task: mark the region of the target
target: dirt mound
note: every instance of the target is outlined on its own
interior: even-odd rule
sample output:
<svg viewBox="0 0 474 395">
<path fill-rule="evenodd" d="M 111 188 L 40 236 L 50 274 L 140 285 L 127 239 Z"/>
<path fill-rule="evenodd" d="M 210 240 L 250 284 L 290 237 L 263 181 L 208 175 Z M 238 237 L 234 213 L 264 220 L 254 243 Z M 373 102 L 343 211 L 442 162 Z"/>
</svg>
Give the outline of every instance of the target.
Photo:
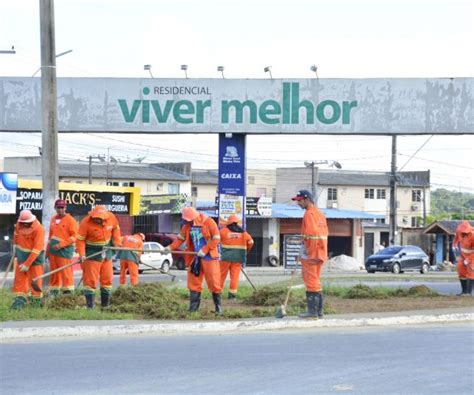
<svg viewBox="0 0 474 395">
<path fill-rule="evenodd" d="M 351 299 L 386 299 L 388 296 L 378 290 L 362 284 L 359 284 L 350 288 L 344 298 Z"/>
<path fill-rule="evenodd" d="M 55 310 L 74 309 L 81 308 L 85 306 L 85 301 L 84 296 L 72 294 L 70 295 L 62 295 L 52 298 L 48 299 L 46 302 L 46 307 Z"/>
<path fill-rule="evenodd" d="M 261 288 L 260 288 L 254 292 L 249 296 L 242 301 L 246 304 L 253 306 L 278 306 L 283 303 L 285 296 L 286 296 L 287 288 L 282 286 L 280 287 L 272 287 L 266 286 Z"/>
<path fill-rule="evenodd" d="M 418 285 L 420 286 L 415 286 L 410 288 L 408 291 L 408 296 L 424 297 L 435 296 L 439 296 L 439 294 L 435 291 L 424 285 Z"/>
<path fill-rule="evenodd" d="M 179 300 L 183 300 L 177 291 L 173 289 L 168 289 L 164 286 L 156 283 L 150 284 L 145 283 L 134 287 L 127 287 L 119 288 L 113 292 L 111 299 L 110 312 L 131 313 L 137 314 L 146 319 L 170 319 L 185 318 L 187 315 L 187 305 Z"/>
</svg>

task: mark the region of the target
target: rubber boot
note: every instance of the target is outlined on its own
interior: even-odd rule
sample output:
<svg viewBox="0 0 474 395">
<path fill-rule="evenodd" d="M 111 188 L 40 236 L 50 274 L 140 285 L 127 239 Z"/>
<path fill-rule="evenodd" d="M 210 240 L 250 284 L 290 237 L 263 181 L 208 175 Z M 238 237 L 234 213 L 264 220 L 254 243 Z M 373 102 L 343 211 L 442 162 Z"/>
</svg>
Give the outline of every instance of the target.
<svg viewBox="0 0 474 395">
<path fill-rule="evenodd" d="M 62 290 L 62 295 L 72 295 L 72 290 L 67 289 L 63 289 L 65 290 Z"/>
<path fill-rule="evenodd" d="M 473 288 L 474 284 L 474 280 L 470 279 L 467 279 L 466 290 L 466 295 L 471 296 L 472 296 Z"/>
<path fill-rule="evenodd" d="M 324 305 L 323 307 L 324 297 L 322 291 L 316 293 L 316 304 L 317 314 L 319 318 L 323 318 L 324 314 Z"/>
<path fill-rule="evenodd" d="M 101 289 L 101 308 L 104 309 L 108 308 L 110 304 L 110 296 L 111 296 L 110 292 L 107 291 L 109 290 Z"/>
<path fill-rule="evenodd" d="M 297 315 L 301 318 L 316 318 L 318 317 L 317 310 L 317 301 L 316 297 L 317 293 L 315 292 L 311 292 L 307 291 L 306 293 L 307 311 L 307 312 Z"/>
<path fill-rule="evenodd" d="M 200 304 L 201 297 L 201 293 L 199 292 L 194 291 L 190 291 L 190 299 L 189 312 L 194 312 L 198 311 Z"/>
<path fill-rule="evenodd" d="M 58 297 L 60 293 L 60 289 L 56 288 L 52 289 L 50 289 L 48 295 L 48 297 L 53 298 Z"/>
<path fill-rule="evenodd" d="M 95 295 L 91 293 L 92 294 L 85 294 L 86 304 L 86 305 L 88 309 L 92 309 L 94 308 L 95 300 Z"/>
<path fill-rule="evenodd" d="M 213 300 L 215 305 L 215 314 L 218 315 L 222 314 L 221 298 L 221 294 L 219 293 L 212 293 Z"/>
<path fill-rule="evenodd" d="M 460 279 L 461 287 L 462 292 L 456 295 L 457 296 L 462 296 L 468 293 L 467 286 L 467 279 Z"/>
<path fill-rule="evenodd" d="M 26 304 L 26 298 L 21 296 L 16 296 L 13 301 L 12 306 L 11 304 L 10 310 L 19 310 L 23 309 Z"/>
<path fill-rule="evenodd" d="M 229 292 L 228 295 L 228 300 L 235 301 L 236 301 L 236 294 L 231 292 Z"/>
<path fill-rule="evenodd" d="M 32 297 L 29 299 L 30 305 L 30 306 L 35 308 L 39 308 L 43 307 L 42 298 Z"/>
</svg>

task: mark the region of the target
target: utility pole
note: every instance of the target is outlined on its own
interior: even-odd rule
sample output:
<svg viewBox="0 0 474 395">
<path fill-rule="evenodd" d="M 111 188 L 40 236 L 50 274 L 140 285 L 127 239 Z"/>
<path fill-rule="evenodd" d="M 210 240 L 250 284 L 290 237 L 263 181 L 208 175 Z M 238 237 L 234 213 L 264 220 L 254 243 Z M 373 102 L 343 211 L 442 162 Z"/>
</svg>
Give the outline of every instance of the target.
<svg viewBox="0 0 474 395">
<path fill-rule="evenodd" d="M 41 90 L 42 112 L 42 189 L 43 195 L 42 224 L 46 230 L 45 237 L 47 237 L 51 218 L 53 214 L 54 201 L 58 196 L 59 192 L 58 147 L 57 124 L 57 97 L 56 74 L 55 46 L 54 4 L 54 0 L 39 0 L 40 16 L 41 65 Z"/>
<path fill-rule="evenodd" d="M 330 164 L 331 167 L 335 167 L 340 170 L 342 167 L 340 163 L 336 161 L 324 160 L 318 160 L 320 161 L 303 162 L 307 168 L 311 168 L 311 192 L 313 196 L 315 205 L 317 208 L 318 196 L 319 171 L 319 168 L 314 165 L 323 164 Z"/>
<path fill-rule="evenodd" d="M 397 234 L 397 211 L 396 188 L 396 172 L 397 168 L 396 166 L 397 140 L 397 136 L 393 134 L 392 139 L 392 148 L 391 163 L 390 186 L 390 245 L 396 244 Z"/>
<path fill-rule="evenodd" d="M 89 158 L 89 184 L 92 184 L 92 155 L 89 155 L 88 160 Z"/>
</svg>

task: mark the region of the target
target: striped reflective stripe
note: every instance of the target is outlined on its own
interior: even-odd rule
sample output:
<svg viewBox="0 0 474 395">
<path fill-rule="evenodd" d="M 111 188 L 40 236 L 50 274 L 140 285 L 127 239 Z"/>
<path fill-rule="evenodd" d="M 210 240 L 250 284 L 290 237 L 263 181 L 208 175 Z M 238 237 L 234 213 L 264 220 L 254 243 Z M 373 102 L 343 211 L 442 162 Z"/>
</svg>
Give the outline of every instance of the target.
<svg viewBox="0 0 474 395">
<path fill-rule="evenodd" d="M 212 238 L 214 240 L 220 240 L 220 235 L 213 235 Z"/>
<path fill-rule="evenodd" d="M 461 252 L 469 254 L 469 253 L 473 253 L 474 251 L 474 249 L 471 249 L 461 248 Z"/>
<path fill-rule="evenodd" d="M 98 241 L 96 242 L 87 240 L 86 243 L 87 245 L 96 246 L 104 246 L 109 244 L 110 243 L 110 239 L 106 241 Z"/>
<path fill-rule="evenodd" d="M 222 248 L 235 249 L 241 249 L 246 250 L 246 246 L 236 245 L 230 245 L 222 244 L 221 246 Z"/>
<path fill-rule="evenodd" d="M 185 237 L 181 234 L 180 234 L 176 237 L 179 239 L 183 241 L 185 240 Z"/>
<path fill-rule="evenodd" d="M 314 240 L 327 240 L 327 236 L 323 236 L 309 235 L 303 235 L 301 236 L 305 239 Z"/>
<path fill-rule="evenodd" d="M 77 237 L 78 240 L 85 240 L 85 236 L 79 235 Z"/>
</svg>

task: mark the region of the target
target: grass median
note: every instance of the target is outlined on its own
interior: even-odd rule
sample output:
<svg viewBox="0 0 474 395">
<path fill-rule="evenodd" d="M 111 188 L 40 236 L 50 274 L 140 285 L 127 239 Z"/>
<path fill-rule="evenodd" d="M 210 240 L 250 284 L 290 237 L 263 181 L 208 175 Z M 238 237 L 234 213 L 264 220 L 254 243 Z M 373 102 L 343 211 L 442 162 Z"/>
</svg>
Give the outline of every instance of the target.
<svg viewBox="0 0 474 395">
<path fill-rule="evenodd" d="M 283 303 L 287 290 L 287 284 L 281 283 L 274 285 L 260 287 L 255 291 L 247 286 L 241 286 L 236 301 L 226 300 L 227 289 L 222 295 L 224 313 L 220 316 L 215 317 L 212 297 L 207 290 L 203 291 L 200 312 L 188 314 L 188 290 L 156 283 L 145 283 L 135 287 L 121 287 L 113 291 L 110 308 L 102 311 L 99 306 L 94 309 L 86 309 L 84 297 L 77 291 L 72 295 L 61 296 L 54 298 L 46 298 L 42 308 L 26 306 L 23 310 L 17 311 L 9 310 L 13 297 L 10 291 L 4 290 L 0 291 L 0 321 L 27 320 L 123 320 L 127 319 L 182 320 L 205 320 L 268 317 L 273 317 L 277 308 Z M 474 306 L 474 298 L 468 297 L 442 296 L 425 286 L 416 286 L 408 289 L 373 287 L 360 284 L 352 287 L 327 285 L 324 289 L 325 299 L 325 315 L 336 314 L 374 312 L 383 312 L 426 309 L 433 309 Z M 296 315 L 306 309 L 305 292 L 304 287 L 294 287 L 291 292 L 291 296 L 286 310 L 288 315 Z M 100 305 L 99 296 L 96 304 Z"/>
</svg>

